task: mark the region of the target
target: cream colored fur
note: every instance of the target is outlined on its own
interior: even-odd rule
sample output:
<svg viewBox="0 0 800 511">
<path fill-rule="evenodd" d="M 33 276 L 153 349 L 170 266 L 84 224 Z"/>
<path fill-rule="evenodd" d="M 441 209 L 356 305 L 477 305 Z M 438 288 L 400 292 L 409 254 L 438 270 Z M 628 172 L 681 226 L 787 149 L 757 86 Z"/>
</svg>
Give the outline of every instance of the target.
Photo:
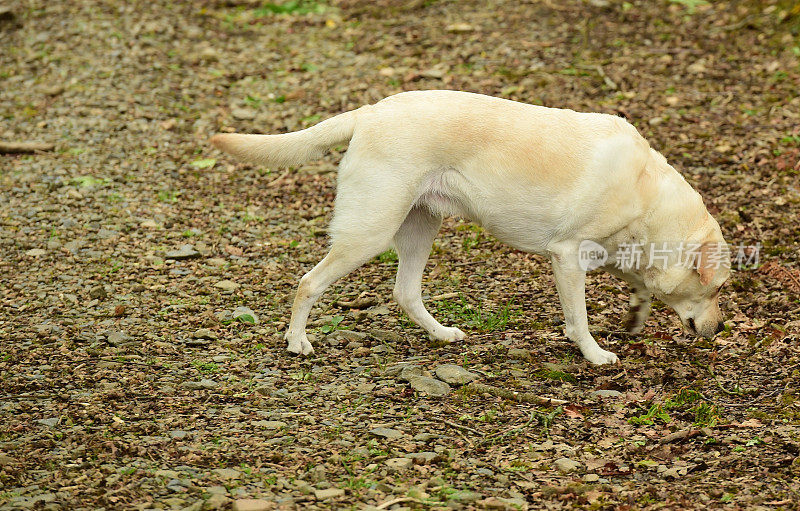
<svg viewBox="0 0 800 511">
<path fill-rule="evenodd" d="M 625 120 L 615 116 L 541 107 L 477 94 L 453 91 L 405 92 L 329 119 L 302 131 L 278 135 L 221 134 L 211 138 L 216 147 L 240 158 L 270 166 L 297 165 L 322 155 L 328 148 L 349 142 L 349 148 L 340 165 L 335 212 L 330 228 L 332 242 L 329 254 L 301 279 L 286 336 L 289 352 L 308 354 L 313 351 L 304 329 L 313 303 L 329 285 L 392 245 L 398 250 L 399 262 L 394 294 L 402 309 L 434 338 L 452 341 L 466 337 L 458 328 L 444 326 L 431 316 L 421 300 L 422 272 L 443 216 L 460 215 L 479 223 L 500 240 L 520 250 L 549 256 L 565 318 L 566 332 L 590 362 L 598 364 L 617 362 L 617 356 L 599 347 L 589 331 L 584 294 L 585 272 L 578 266 L 577 247 L 585 239 L 595 240 L 613 254 L 619 243 L 657 241 L 723 242 L 719 226 L 708 214 L 699 195 Z M 676 309 L 687 328 L 710 336 L 719 328 L 718 287 L 727 277 L 727 266 L 701 282 L 699 272 L 687 269 L 621 271 L 607 268 L 633 285 L 632 308 L 636 308 L 631 329 L 639 331 L 646 319 L 651 292 Z"/>
</svg>

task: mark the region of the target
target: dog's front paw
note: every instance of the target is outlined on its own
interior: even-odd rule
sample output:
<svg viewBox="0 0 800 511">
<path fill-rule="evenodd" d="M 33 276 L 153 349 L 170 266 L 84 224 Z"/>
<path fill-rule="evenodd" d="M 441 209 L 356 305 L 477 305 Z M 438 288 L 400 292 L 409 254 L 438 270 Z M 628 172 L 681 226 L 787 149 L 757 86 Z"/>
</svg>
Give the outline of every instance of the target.
<svg viewBox="0 0 800 511">
<path fill-rule="evenodd" d="M 287 351 L 296 354 L 309 355 L 315 351 L 304 332 L 300 335 L 291 335 L 287 332 L 285 338 L 287 341 Z"/>
<path fill-rule="evenodd" d="M 466 334 L 458 328 L 452 327 L 442 327 L 441 330 L 437 330 L 431 333 L 431 337 L 436 340 L 445 342 L 450 343 L 458 340 L 462 340 L 466 338 Z"/>
<path fill-rule="evenodd" d="M 614 353 L 604 350 L 598 346 L 596 349 L 583 351 L 584 358 L 589 362 L 596 365 L 614 364 L 618 363 L 618 357 Z"/>
</svg>

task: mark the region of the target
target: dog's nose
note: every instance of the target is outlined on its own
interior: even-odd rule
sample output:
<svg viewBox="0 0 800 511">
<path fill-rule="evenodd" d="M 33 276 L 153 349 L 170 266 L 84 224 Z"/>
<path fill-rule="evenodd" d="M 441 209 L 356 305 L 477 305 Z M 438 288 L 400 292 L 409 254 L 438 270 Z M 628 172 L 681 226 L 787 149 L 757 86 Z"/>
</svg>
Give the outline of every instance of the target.
<svg viewBox="0 0 800 511">
<path fill-rule="evenodd" d="M 717 326 L 716 331 L 715 333 L 719 333 L 725 330 L 725 326 L 724 322 L 720 321 Z"/>
</svg>

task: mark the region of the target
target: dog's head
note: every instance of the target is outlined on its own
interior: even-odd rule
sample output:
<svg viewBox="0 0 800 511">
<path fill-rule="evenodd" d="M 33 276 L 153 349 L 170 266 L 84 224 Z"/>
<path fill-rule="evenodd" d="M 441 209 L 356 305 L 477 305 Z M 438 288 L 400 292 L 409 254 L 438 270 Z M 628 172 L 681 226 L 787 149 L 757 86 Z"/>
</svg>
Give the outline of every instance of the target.
<svg viewBox="0 0 800 511">
<path fill-rule="evenodd" d="M 678 313 L 685 330 L 691 334 L 711 338 L 724 329 L 723 317 L 719 307 L 719 298 L 720 292 L 730 273 L 730 258 L 727 246 L 719 232 L 719 236 L 712 236 L 700 243 L 694 245 L 696 255 L 691 258 L 689 264 L 673 265 L 662 272 L 653 282 L 653 291 L 656 297 L 671 307 Z"/>
</svg>

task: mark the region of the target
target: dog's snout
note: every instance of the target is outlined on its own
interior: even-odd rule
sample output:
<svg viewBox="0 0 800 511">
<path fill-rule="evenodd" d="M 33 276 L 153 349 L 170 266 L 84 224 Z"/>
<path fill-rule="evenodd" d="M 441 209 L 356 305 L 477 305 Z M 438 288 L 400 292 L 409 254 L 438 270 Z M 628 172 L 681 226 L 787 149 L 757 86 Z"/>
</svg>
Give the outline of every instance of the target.
<svg viewBox="0 0 800 511">
<path fill-rule="evenodd" d="M 716 329 L 715 334 L 718 333 L 719 333 L 725 330 L 725 325 L 723 321 L 719 321 Z"/>
<path fill-rule="evenodd" d="M 696 332 L 697 331 L 696 328 L 694 318 L 689 318 L 688 321 L 688 325 L 692 332 Z"/>
</svg>

